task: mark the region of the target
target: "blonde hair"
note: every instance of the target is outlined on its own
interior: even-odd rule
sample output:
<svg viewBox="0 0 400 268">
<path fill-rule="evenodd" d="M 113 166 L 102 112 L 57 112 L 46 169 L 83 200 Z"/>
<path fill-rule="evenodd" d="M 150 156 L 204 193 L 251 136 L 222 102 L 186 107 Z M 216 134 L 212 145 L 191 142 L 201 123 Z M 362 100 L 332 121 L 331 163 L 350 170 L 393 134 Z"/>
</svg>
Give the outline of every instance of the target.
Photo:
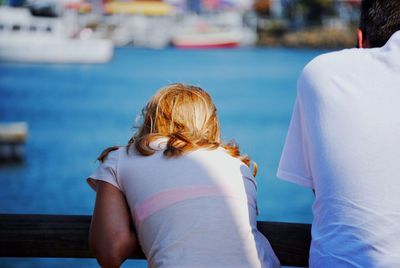
<svg viewBox="0 0 400 268">
<path fill-rule="evenodd" d="M 251 167 L 251 160 L 246 156 L 240 155 L 239 147 L 233 143 L 224 144 L 221 140 L 220 128 L 216 108 L 209 94 L 199 87 L 177 83 L 172 84 L 160 89 L 150 100 L 146 106 L 142 111 L 143 121 L 135 134 L 130 140 L 128 144 L 127 151 L 132 145 L 141 155 L 148 156 L 154 154 L 155 150 L 150 146 L 151 142 L 161 138 L 167 138 L 167 144 L 163 153 L 167 158 L 180 156 L 188 152 L 203 148 L 212 150 L 222 146 L 230 155 L 239 159 L 248 166 Z M 116 147 L 112 147 L 105 150 L 98 160 L 104 160 L 107 154 Z M 257 165 L 253 162 L 253 172 L 255 177 L 257 171 Z"/>
</svg>

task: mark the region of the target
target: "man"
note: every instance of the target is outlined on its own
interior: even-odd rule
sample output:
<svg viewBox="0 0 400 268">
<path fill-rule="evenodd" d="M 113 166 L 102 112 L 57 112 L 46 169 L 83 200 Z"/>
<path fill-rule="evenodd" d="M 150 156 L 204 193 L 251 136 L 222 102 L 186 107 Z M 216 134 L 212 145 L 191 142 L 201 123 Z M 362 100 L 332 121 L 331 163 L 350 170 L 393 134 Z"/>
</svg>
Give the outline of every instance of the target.
<svg viewBox="0 0 400 268">
<path fill-rule="evenodd" d="M 319 56 L 306 66 L 298 81 L 298 94 L 286 142 L 278 171 L 278 177 L 311 188 L 315 191 L 315 200 L 313 206 L 312 240 L 310 252 L 310 267 L 400 267 L 400 0 L 363 0 L 362 5 L 360 29 L 358 33 L 358 46 L 363 49 L 348 49 Z"/>
</svg>

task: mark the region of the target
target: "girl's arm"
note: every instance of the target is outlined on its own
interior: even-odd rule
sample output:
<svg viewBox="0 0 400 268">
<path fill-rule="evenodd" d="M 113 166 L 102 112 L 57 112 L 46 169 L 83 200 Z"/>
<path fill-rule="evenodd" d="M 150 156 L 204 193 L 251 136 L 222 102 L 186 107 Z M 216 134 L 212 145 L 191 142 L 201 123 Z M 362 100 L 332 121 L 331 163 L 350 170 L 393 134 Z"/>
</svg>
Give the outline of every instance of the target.
<svg viewBox="0 0 400 268">
<path fill-rule="evenodd" d="M 125 198 L 122 192 L 107 182 L 97 181 L 97 191 L 95 207 L 89 232 L 89 248 L 94 254 L 101 267 L 108 268 L 118 267 L 139 247 L 138 242 L 127 203 Z"/>
</svg>

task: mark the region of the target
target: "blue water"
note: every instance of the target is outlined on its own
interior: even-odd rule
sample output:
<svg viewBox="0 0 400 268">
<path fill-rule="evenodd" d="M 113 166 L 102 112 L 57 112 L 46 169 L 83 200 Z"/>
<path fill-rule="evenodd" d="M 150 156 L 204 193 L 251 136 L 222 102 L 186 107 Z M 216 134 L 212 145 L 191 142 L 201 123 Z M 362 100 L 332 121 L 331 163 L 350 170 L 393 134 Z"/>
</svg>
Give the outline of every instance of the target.
<svg viewBox="0 0 400 268">
<path fill-rule="evenodd" d="M 106 146 L 126 143 L 134 131 L 133 126 L 135 117 L 150 97 L 159 88 L 171 82 L 183 82 L 201 86 L 211 94 L 217 106 L 225 140 L 235 140 L 241 147 L 242 151 L 250 155 L 259 165 L 258 182 L 258 198 L 261 220 L 300 222 L 311 222 L 311 204 L 313 196 L 310 190 L 276 179 L 275 175 L 290 118 L 295 96 L 296 80 L 305 64 L 315 56 L 324 52 L 315 50 L 255 49 L 196 51 L 129 49 L 117 49 L 113 61 L 104 65 L 82 65 L 0 64 L 0 122 L 15 121 L 26 121 L 29 126 L 29 135 L 26 147 L 26 161 L 17 165 L 0 165 L 0 213 L 81 214 L 91 214 L 96 194 L 86 185 L 85 179 L 97 165 L 95 159 Z M 97 267 L 95 260 L 55 259 L 30 259 L 0 258 L 0 267 L 68 267 L 72 266 Z M 123 267 L 146 267 L 145 261 L 129 261 Z"/>
</svg>

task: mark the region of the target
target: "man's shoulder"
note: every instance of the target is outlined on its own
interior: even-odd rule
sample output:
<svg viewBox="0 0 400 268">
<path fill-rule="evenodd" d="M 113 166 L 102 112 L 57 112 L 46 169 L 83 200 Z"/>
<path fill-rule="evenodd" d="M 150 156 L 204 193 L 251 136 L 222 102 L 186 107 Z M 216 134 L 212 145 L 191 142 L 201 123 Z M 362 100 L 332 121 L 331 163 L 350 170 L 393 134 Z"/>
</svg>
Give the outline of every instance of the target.
<svg viewBox="0 0 400 268">
<path fill-rule="evenodd" d="M 342 70 L 342 68 L 351 68 L 352 62 L 360 60 L 362 58 L 363 50 L 354 48 L 350 49 L 345 49 L 337 51 L 325 53 L 320 55 L 316 57 L 307 64 L 302 72 L 317 72 L 321 73 L 325 72 L 330 73 L 336 70 Z"/>
<path fill-rule="evenodd" d="M 355 66 L 362 66 L 365 59 L 365 50 L 353 48 L 355 49 L 346 49 L 322 54 L 316 57 L 305 66 L 298 80 L 298 90 L 306 94 L 309 93 L 326 92 L 328 88 L 334 84 L 336 79 L 347 77 L 349 73 L 354 73 L 359 67 Z"/>
</svg>

